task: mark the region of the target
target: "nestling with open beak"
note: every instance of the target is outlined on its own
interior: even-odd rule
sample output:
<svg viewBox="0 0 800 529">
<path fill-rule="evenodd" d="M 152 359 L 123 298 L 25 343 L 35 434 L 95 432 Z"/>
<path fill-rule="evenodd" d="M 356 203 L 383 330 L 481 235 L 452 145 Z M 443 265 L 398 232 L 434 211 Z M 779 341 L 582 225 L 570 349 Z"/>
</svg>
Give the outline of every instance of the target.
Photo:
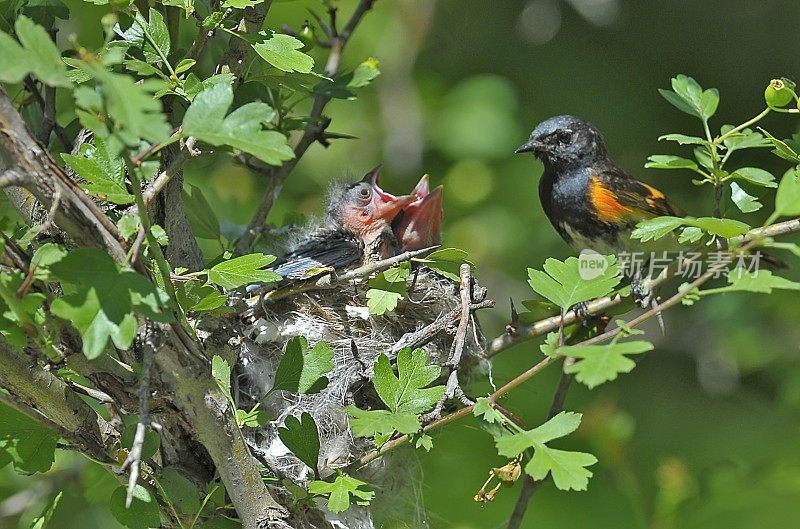
<svg viewBox="0 0 800 529">
<path fill-rule="evenodd" d="M 441 224 L 443 216 L 442 203 L 442 185 L 436 187 L 433 191 L 429 190 L 429 176 L 424 174 L 412 192 L 416 199 L 404 208 L 400 214 L 395 218 L 392 227 L 401 252 L 417 250 L 437 245 L 441 243 Z"/>
<path fill-rule="evenodd" d="M 361 181 L 354 183 L 334 183 L 329 191 L 328 207 L 324 226 L 314 230 L 297 246 L 274 263 L 272 269 L 286 279 L 305 279 L 313 269 L 324 268 L 340 269 L 359 266 L 367 262 L 388 257 L 396 253 L 396 243 L 391 228 L 392 222 L 402 209 L 418 199 L 414 195 L 395 196 L 385 192 L 378 186 L 378 176 L 382 166 L 378 166 L 366 174 Z"/>
</svg>

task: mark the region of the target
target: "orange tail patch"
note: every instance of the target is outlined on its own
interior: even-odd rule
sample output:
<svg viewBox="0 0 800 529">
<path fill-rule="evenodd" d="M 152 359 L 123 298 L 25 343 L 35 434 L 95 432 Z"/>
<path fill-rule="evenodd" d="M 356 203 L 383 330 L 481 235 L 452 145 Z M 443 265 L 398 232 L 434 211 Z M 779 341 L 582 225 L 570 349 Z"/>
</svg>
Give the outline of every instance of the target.
<svg viewBox="0 0 800 529">
<path fill-rule="evenodd" d="M 619 197 L 612 191 L 603 185 L 603 184 L 596 175 L 589 180 L 589 197 L 595 211 L 600 221 L 607 223 L 614 223 L 622 221 L 633 213 L 632 209 L 624 205 L 619 201 Z"/>
</svg>

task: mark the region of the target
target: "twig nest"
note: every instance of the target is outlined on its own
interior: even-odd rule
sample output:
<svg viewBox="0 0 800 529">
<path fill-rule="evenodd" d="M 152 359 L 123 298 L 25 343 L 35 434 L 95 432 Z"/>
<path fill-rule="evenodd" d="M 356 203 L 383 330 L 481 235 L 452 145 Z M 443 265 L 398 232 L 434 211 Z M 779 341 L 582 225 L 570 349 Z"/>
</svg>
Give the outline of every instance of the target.
<svg viewBox="0 0 800 529">
<path fill-rule="evenodd" d="M 278 390 L 265 398 L 261 407 L 272 415 L 273 421 L 262 427 L 245 427 L 243 431 L 254 454 L 272 475 L 303 485 L 314 479 L 314 472 L 290 452 L 279 438 L 278 429 L 289 415 L 298 417 L 304 412 L 311 414 L 317 425 L 321 445 L 318 467 L 323 478 L 363 456 L 375 448 L 370 440 L 354 437 L 349 425 L 345 406 L 352 405 L 362 409 L 385 409 L 370 381 L 374 364 L 382 353 L 395 360 L 401 342 L 424 349 L 429 354 L 429 363 L 443 365 L 449 358 L 461 304 L 458 283 L 438 275 L 423 266 L 412 272 L 407 281 L 407 292 L 393 311 L 381 315 L 371 314 L 367 308 L 367 281 L 359 279 L 334 288 L 306 291 L 284 299 L 250 301 L 252 316 L 243 323 L 243 338 L 236 374 L 238 407 L 248 409 L 267 395 L 273 385 L 276 370 L 289 340 L 297 336 L 305 336 L 310 348 L 323 339 L 334 351 L 333 370 L 326 375 L 330 382 L 321 392 L 303 395 Z M 361 471 L 370 474 L 368 482 L 380 491 L 379 495 L 391 500 L 393 494 L 386 494 L 384 485 L 400 488 L 398 469 L 410 466 L 396 463 L 399 459 L 408 459 L 410 453 L 405 451 L 390 458 L 381 458 Z M 462 380 L 478 366 L 488 367 L 488 361 L 481 359 L 484 341 L 477 319 L 472 315 L 459 371 Z M 358 529 L 373 527 L 371 520 L 367 523 L 355 511 L 349 516 L 361 521 L 344 522 L 342 516 L 328 517 L 335 527 Z M 419 331 L 435 327 L 440 330 L 422 339 Z M 444 372 L 439 384 L 445 382 L 448 373 Z"/>
</svg>

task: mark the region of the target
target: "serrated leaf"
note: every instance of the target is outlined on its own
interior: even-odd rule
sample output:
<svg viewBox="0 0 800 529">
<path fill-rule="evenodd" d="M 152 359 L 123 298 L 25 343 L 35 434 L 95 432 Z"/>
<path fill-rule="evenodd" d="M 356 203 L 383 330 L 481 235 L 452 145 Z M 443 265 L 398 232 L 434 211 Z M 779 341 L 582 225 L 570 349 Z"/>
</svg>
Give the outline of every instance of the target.
<svg viewBox="0 0 800 529">
<path fill-rule="evenodd" d="M 559 331 L 555 331 L 550 333 L 546 336 L 545 341 L 540 346 L 540 350 L 544 355 L 549 357 L 553 357 L 559 353 L 558 341 L 559 341 Z"/>
<path fill-rule="evenodd" d="M 334 352 L 330 345 L 323 341 L 319 341 L 312 349 L 308 350 L 308 343 L 306 338 L 302 336 L 296 336 L 288 341 L 285 352 L 275 374 L 275 381 L 271 391 L 283 390 L 303 394 L 317 393 L 327 387 L 329 380 L 324 375 L 332 370 L 334 366 L 333 362 Z"/>
<path fill-rule="evenodd" d="M 689 226 L 682 229 L 680 234 L 678 238 L 678 243 L 681 244 L 688 242 L 691 243 L 698 241 L 704 234 L 703 230 L 699 228 L 693 226 Z"/>
<path fill-rule="evenodd" d="M 800 163 L 800 155 L 785 142 L 773 136 L 768 132 L 760 127 L 759 129 L 769 140 L 775 148 L 772 152 L 778 156 L 795 164 Z"/>
<path fill-rule="evenodd" d="M 20 83 L 29 72 L 33 74 L 44 83 L 53 86 L 70 87 L 72 83 L 67 76 L 67 69 L 56 46 L 44 28 L 36 24 L 30 18 L 20 14 L 15 21 L 15 31 L 20 43 L 4 32 L 0 31 L 0 80 L 11 83 Z"/>
<path fill-rule="evenodd" d="M 618 374 L 630 372 L 636 365 L 634 361 L 626 357 L 626 355 L 642 353 L 653 349 L 653 344 L 642 340 L 599 345 L 563 346 L 560 351 L 563 355 L 577 357 L 577 361 L 564 369 L 564 373 L 574 373 L 578 381 L 585 384 L 591 389 L 605 382 L 616 379 Z"/>
<path fill-rule="evenodd" d="M 32 419 L 0 402 L 0 459 L 4 454 L 13 464 L 18 473 L 29 474 L 48 471 L 53 466 L 56 443 L 60 437 Z"/>
<path fill-rule="evenodd" d="M 468 255 L 465 251 L 455 248 L 445 248 L 435 251 L 423 258 L 415 258 L 414 261 L 422 262 L 429 268 L 443 276 L 456 282 L 460 282 L 460 265 L 468 263 L 473 271 L 475 267 L 474 264 L 467 259 Z"/>
<path fill-rule="evenodd" d="M 476 401 L 476 403 L 473 409 L 473 414 L 478 417 L 491 424 L 502 424 L 506 422 L 507 418 L 493 407 L 489 403 L 488 399 L 485 397 L 479 397 Z"/>
<path fill-rule="evenodd" d="M 683 219 L 683 223 L 690 226 L 694 226 L 702 229 L 714 235 L 718 235 L 725 238 L 730 238 L 747 233 L 752 228 L 747 224 L 733 219 L 709 217 L 699 217 L 701 218 L 691 219 L 689 218 Z"/>
<path fill-rule="evenodd" d="M 348 72 L 340 72 L 334 75 L 329 79 L 318 82 L 313 88 L 314 93 L 337 99 L 354 99 L 356 95 L 353 90 L 367 86 L 373 80 L 380 74 L 379 65 L 377 60 L 370 58 L 362 63 L 352 71 Z"/>
<path fill-rule="evenodd" d="M 770 173 L 762 169 L 754 167 L 743 167 L 732 172 L 730 177 L 741 179 L 759 186 L 773 188 L 777 187 L 778 185 L 775 181 L 775 177 Z"/>
<path fill-rule="evenodd" d="M 604 258 L 609 265 L 599 275 L 591 279 L 583 279 L 579 270 L 580 262 L 578 258 L 570 257 L 564 262 L 551 258 L 546 259 L 543 272 L 529 267 L 528 272 L 529 278 L 528 282 L 532 289 L 565 310 L 577 303 L 605 295 L 613 290 L 620 280 L 619 269 L 614 256 L 601 256 L 597 254 L 598 258 Z"/>
<path fill-rule="evenodd" d="M 725 288 L 726 291 L 745 291 L 759 293 L 771 294 L 773 289 L 792 290 L 800 290 L 800 282 L 795 282 L 782 277 L 773 275 L 770 270 L 760 269 L 755 272 L 748 272 L 739 267 L 728 272 L 728 281 L 731 285 Z"/>
<path fill-rule="evenodd" d="M 769 139 L 765 138 L 762 134 L 755 132 L 748 128 L 746 128 L 738 132 L 723 140 L 723 144 L 731 151 L 740 149 L 760 147 L 768 147 L 772 145 Z M 732 125 L 724 125 L 721 129 L 720 135 L 724 135 L 734 128 Z"/>
<path fill-rule="evenodd" d="M 368 504 L 375 494 L 366 483 L 350 476 L 346 476 L 339 473 L 333 482 L 317 480 L 313 481 L 309 484 L 309 492 L 320 495 L 329 494 L 327 506 L 331 512 L 338 513 L 346 510 L 350 507 L 352 495 L 352 501 L 358 504 Z"/>
<path fill-rule="evenodd" d="M 125 167 L 123 159 L 107 151 L 105 142 L 99 136 L 95 141 L 95 145 L 84 144 L 83 156 L 74 156 L 65 153 L 61 154 L 62 159 L 80 176 L 90 183 L 81 186 L 97 197 L 121 205 L 125 205 L 134 203 L 134 197 L 128 192 L 125 182 Z"/>
<path fill-rule="evenodd" d="M 246 284 L 257 283 L 273 283 L 281 280 L 281 276 L 270 270 L 261 269 L 276 260 L 276 256 L 254 253 L 223 261 L 212 267 L 208 272 L 208 280 L 226 289 L 234 289 Z"/>
<path fill-rule="evenodd" d="M 346 410 L 349 415 L 349 423 L 354 435 L 358 437 L 372 437 L 391 434 L 396 431 L 405 434 L 413 434 L 418 432 L 421 427 L 418 414 L 405 412 L 397 413 L 387 410 L 362 410 L 354 406 L 347 406 Z"/>
<path fill-rule="evenodd" d="M 256 5 L 264 2 L 264 0 L 227 0 L 222 3 L 221 7 L 226 9 L 228 8 L 241 9 L 245 9 Z"/>
<path fill-rule="evenodd" d="M 757 199 L 757 198 L 749 194 L 735 182 L 731 182 L 731 199 L 738 208 L 738 209 L 744 213 L 754 212 L 762 208 L 762 204 Z"/>
<path fill-rule="evenodd" d="M 403 263 L 400 266 L 388 269 L 378 274 L 368 282 L 369 288 L 366 294 L 369 313 L 378 315 L 393 311 L 396 307 L 399 300 L 403 298 L 406 294 L 406 280 L 410 274 L 410 263 Z"/>
<path fill-rule="evenodd" d="M 178 508 L 181 513 L 192 515 L 196 513 L 200 510 L 201 503 L 200 499 L 201 493 L 198 487 L 188 479 L 175 468 L 164 468 L 159 478 L 160 491 L 165 500 Z"/>
<path fill-rule="evenodd" d="M 160 526 L 159 508 L 156 500 L 147 489 L 140 485 L 135 485 L 133 493 L 133 500 L 130 508 L 126 508 L 126 504 L 127 486 L 120 486 L 111 494 L 110 505 L 111 512 L 118 522 L 131 529 L 147 529 Z"/>
<path fill-rule="evenodd" d="M 698 137 L 690 136 L 682 134 L 673 133 L 660 136 L 658 140 L 676 141 L 681 145 L 693 144 L 702 145 L 708 145 L 709 142 L 706 139 Z"/>
<path fill-rule="evenodd" d="M 299 420 L 295 417 L 290 415 L 286 417 L 283 428 L 278 429 L 279 436 L 284 445 L 299 459 L 316 471 L 320 448 L 320 442 L 317 426 L 312 416 L 308 412 L 303 412 Z"/>
<path fill-rule="evenodd" d="M 703 91 L 699 84 L 692 78 L 682 74 L 680 74 L 671 80 L 673 92 L 661 89 L 659 91 L 663 97 L 677 108 L 689 114 L 705 120 L 713 116 L 717 108 L 719 101 L 719 95 L 717 90 L 712 88 Z"/>
<path fill-rule="evenodd" d="M 177 291 L 179 301 L 184 310 L 188 312 L 197 311 L 212 311 L 224 305 L 229 297 L 221 293 L 209 283 L 204 284 L 193 281 L 188 281 L 181 286 Z"/>
<path fill-rule="evenodd" d="M 236 409 L 237 423 L 241 426 L 254 427 L 263 427 L 273 418 L 269 412 L 262 410 L 257 410 L 249 411 L 241 409 Z"/>
<path fill-rule="evenodd" d="M 275 115 L 275 111 L 265 103 L 251 102 L 235 110 L 226 116 L 227 112 L 233 101 L 233 89 L 227 84 L 222 83 L 206 88 L 196 96 L 187 110 L 183 122 L 183 136 L 191 136 L 213 145 L 226 145 L 253 155 L 270 165 L 281 165 L 284 161 L 294 158 L 294 151 L 290 148 L 284 135 L 274 130 L 263 130 L 263 125 L 268 125 Z"/>
<path fill-rule="evenodd" d="M 649 161 L 645 164 L 645 168 L 676 169 L 688 169 L 695 170 L 699 168 L 694 161 L 677 156 L 667 155 L 652 155 L 648 157 Z"/>
<path fill-rule="evenodd" d="M 638 223 L 631 234 L 631 239 L 639 239 L 643 242 L 647 242 L 651 240 L 656 240 L 668 234 L 678 227 L 683 225 L 683 219 L 678 217 L 666 216 L 661 216 Z"/>
<path fill-rule="evenodd" d="M 289 35 L 261 31 L 254 35 L 243 35 L 242 37 L 250 43 L 257 54 L 274 67 L 286 72 L 293 72 L 310 73 L 314 65 L 313 57 L 299 51 L 304 45 L 301 41 Z"/>
<path fill-rule="evenodd" d="M 535 448 L 534 455 L 525 468 L 525 472 L 535 480 L 542 480 L 550 473 L 557 488 L 561 490 L 574 490 L 579 491 L 586 490 L 589 478 L 594 474 L 585 468 L 596 463 L 598 458 L 588 453 L 554 449 L 544 445 L 540 445 Z"/>
<path fill-rule="evenodd" d="M 387 355 L 381 354 L 374 365 L 374 371 L 373 384 L 382 401 L 395 413 L 411 413 L 416 414 L 424 412 L 431 408 L 444 393 L 445 386 L 425 387 L 433 382 L 441 374 L 441 367 L 437 365 L 427 365 L 429 357 L 423 349 L 416 349 L 412 352 L 410 348 L 404 348 L 399 353 L 397 359 L 398 376 L 394 373 Z"/>
<path fill-rule="evenodd" d="M 533 429 L 494 440 L 500 456 L 513 457 L 538 444 L 543 444 L 572 433 L 579 427 L 582 417 L 580 413 L 562 411 L 543 424 Z"/>
<path fill-rule="evenodd" d="M 157 63 L 162 61 L 161 56 L 168 56 L 170 52 L 170 41 L 168 29 L 160 12 L 150 7 L 147 20 L 137 11 L 134 19 L 129 27 L 123 31 L 119 23 L 114 27 L 114 31 L 124 40 L 115 42 L 111 44 L 125 49 L 134 48 L 140 50 L 148 63 Z M 152 41 L 146 36 L 145 31 L 152 37 Z M 154 41 L 156 47 L 152 46 Z"/>
<path fill-rule="evenodd" d="M 53 314 L 71 322 L 80 331 L 83 338 L 83 353 L 90 359 L 98 357 L 105 348 L 109 338 L 121 349 L 129 348 L 135 335 L 137 324 L 133 309 L 137 310 L 148 317 L 163 322 L 171 321 L 172 315 L 168 311 L 169 297 L 143 276 L 130 269 L 122 268 L 105 252 L 94 248 L 80 248 L 72 251 L 49 267 L 50 272 L 63 282 L 73 283 L 77 292 L 54 300 L 51 306 Z"/>
<path fill-rule="evenodd" d="M 224 388 L 230 388 L 231 380 L 231 368 L 227 360 L 218 355 L 214 355 L 212 359 L 212 377 Z"/>
<path fill-rule="evenodd" d="M 800 215 L 800 172 L 796 169 L 794 170 L 790 169 L 782 177 L 777 190 L 775 201 L 775 213 L 779 215 L 789 216 Z"/>
</svg>

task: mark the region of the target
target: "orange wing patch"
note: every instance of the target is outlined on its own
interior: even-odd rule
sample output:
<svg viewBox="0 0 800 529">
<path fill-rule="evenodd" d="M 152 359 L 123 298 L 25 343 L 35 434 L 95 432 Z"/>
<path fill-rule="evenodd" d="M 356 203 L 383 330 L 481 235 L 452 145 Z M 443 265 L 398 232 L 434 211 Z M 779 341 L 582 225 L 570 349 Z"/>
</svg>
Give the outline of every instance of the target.
<svg viewBox="0 0 800 529">
<path fill-rule="evenodd" d="M 596 213 L 601 221 L 605 223 L 612 223 L 619 222 L 623 220 L 633 213 L 632 209 L 624 205 L 619 201 L 619 197 L 611 190 L 604 186 L 596 175 L 589 180 L 589 197 Z"/>
</svg>

